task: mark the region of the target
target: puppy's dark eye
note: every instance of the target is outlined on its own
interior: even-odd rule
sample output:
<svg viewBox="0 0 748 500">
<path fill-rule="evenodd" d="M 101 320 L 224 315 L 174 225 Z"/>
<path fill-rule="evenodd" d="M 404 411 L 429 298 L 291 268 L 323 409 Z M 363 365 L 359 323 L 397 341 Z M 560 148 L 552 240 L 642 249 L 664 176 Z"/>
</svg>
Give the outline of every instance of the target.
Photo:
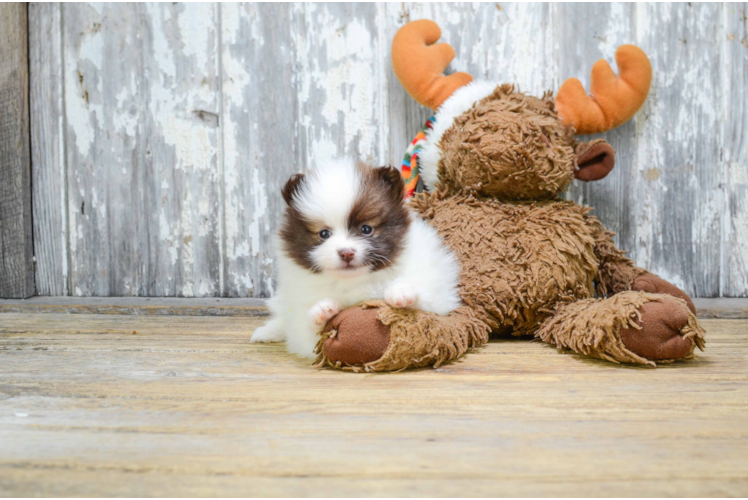
<svg viewBox="0 0 748 500">
<path fill-rule="evenodd" d="M 332 233 L 328 229 L 324 229 L 319 232 L 319 237 L 323 239 L 327 239 L 331 237 Z"/>
<path fill-rule="evenodd" d="M 361 230 L 362 234 L 366 235 L 370 235 L 373 231 L 373 229 L 371 226 L 367 225 L 363 225 L 361 228 Z"/>
</svg>

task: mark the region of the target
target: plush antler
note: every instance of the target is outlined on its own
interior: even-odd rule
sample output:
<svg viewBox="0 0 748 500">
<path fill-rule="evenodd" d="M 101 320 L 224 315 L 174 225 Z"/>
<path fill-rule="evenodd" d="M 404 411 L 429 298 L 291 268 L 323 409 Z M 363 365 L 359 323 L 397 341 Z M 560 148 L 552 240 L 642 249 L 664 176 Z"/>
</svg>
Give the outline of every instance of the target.
<svg viewBox="0 0 748 500">
<path fill-rule="evenodd" d="M 568 125 L 574 126 L 577 134 L 587 134 L 607 131 L 628 121 L 644 103 L 650 87 L 652 73 L 650 61 L 642 50 L 632 45 L 622 45 L 616 52 L 615 58 L 619 68 L 620 76 L 616 76 L 608 63 L 604 60 L 597 61 L 592 68 L 591 77 L 591 93 L 588 97 L 579 79 L 573 78 L 567 79 L 560 88 L 555 100 L 556 110 L 563 121 Z"/>
<path fill-rule="evenodd" d="M 441 36 L 441 31 L 437 24 L 429 20 L 418 20 L 410 22 L 398 30 L 393 40 L 392 47 L 392 62 L 394 71 L 400 82 L 407 92 L 418 102 L 435 110 L 457 89 L 471 82 L 472 78 L 469 74 L 460 72 L 444 77 L 443 72 L 455 55 L 454 49 L 449 45 L 444 43 L 433 45 Z"/>
</svg>

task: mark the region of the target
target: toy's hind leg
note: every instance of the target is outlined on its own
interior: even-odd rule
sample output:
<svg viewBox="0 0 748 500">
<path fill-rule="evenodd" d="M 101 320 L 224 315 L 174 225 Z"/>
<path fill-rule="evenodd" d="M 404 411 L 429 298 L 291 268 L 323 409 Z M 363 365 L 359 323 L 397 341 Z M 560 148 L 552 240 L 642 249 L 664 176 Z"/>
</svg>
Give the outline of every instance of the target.
<svg viewBox="0 0 748 500">
<path fill-rule="evenodd" d="M 654 365 L 658 362 L 692 358 L 695 347 L 704 349 L 704 332 L 684 300 L 663 294 L 654 294 L 642 292 L 626 291 L 604 299 L 589 299 L 557 306 L 556 313 L 544 321 L 535 335 L 542 340 L 579 353 L 611 361 Z"/>
</svg>

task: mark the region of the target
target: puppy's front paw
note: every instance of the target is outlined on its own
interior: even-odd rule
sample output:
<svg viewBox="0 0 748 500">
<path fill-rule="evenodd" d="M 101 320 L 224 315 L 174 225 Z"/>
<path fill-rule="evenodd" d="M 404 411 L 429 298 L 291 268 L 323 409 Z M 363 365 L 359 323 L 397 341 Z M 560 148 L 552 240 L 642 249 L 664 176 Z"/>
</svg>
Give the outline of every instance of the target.
<svg viewBox="0 0 748 500">
<path fill-rule="evenodd" d="M 315 326 L 320 328 L 324 326 L 329 320 L 340 312 L 341 308 L 340 304 L 330 299 L 322 299 L 310 309 L 308 313 L 310 320 Z"/>
<path fill-rule="evenodd" d="M 386 289 L 384 293 L 384 301 L 390 306 L 396 308 L 412 308 L 417 305 L 419 298 L 417 290 L 413 286 L 406 284 L 395 284 Z"/>
<path fill-rule="evenodd" d="M 281 342 L 285 340 L 285 333 L 273 320 L 265 325 L 255 330 L 250 339 L 250 343 L 264 343 Z"/>
</svg>

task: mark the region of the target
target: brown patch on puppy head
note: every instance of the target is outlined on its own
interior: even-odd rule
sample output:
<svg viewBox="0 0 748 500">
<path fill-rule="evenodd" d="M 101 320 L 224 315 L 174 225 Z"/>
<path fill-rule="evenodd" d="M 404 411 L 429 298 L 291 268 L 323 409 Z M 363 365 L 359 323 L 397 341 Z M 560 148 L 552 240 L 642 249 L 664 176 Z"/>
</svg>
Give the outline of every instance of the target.
<svg viewBox="0 0 748 500">
<path fill-rule="evenodd" d="M 576 141 L 570 131 L 558 118 L 553 108 L 553 102 L 549 94 L 540 99 L 517 92 L 512 85 L 501 85 L 491 94 L 474 105 L 472 109 L 456 118 L 454 125 L 443 135 L 440 147 L 444 153 L 438 164 L 439 182 L 451 190 L 466 191 L 499 198 L 519 200 L 540 200 L 553 198 L 568 186 L 574 175 L 574 148 Z"/>
<path fill-rule="evenodd" d="M 367 243 L 365 262 L 374 271 L 388 268 L 402 252 L 405 236 L 410 223 L 409 212 L 405 206 L 404 195 L 404 185 L 399 171 L 391 167 L 372 168 L 361 163 L 359 167 L 362 177 L 362 190 L 349 215 L 347 224 L 350 236 L 363 238 Z M 371 234 L 365 234 L 364 225 L 372 229 Z"/>
<path fill-rule="evenodd" d="M 347 229 L 350 236 L 364 241 L 366 248 L 364 265 L 375 271 L 389 267 L 402 251 L 405 236 L 410 223 L 409 212 L 405 206 L 403 181 L 398 170 L 391 167 L 373 168 L 360 163 L 357 167 L 361 180 L 360 193 L 348 214 L 347 221 Z M 316 273 L 322 272 L 312 257 L 312 251 L 326 241 L 319 234 L 325 227 L 318 222 L 308 220 L 293 202 L 306 181 L 304 174 L 296 174 L 291 176 L 281 191 L 287 205 L 282 221 L 279 233 L 284 252 L 300 266 Z"/>
<path fill-rule="evenodd" d="M 304 174 L 293 174 L 280 191 L 287 205 L 282 221 L 279 233 L 284 252 L 300 266 L 316 273 L 321 271 L 315 265 L 310 255 L 311 250 L 325 241 L 319 237 L 319 228 L 314 227 L 292 203 L 294 198 L 298 193 L 306 180 Z"/>
<path fill-rule="evenodd" d="M 325 241 L 320 237 L 317 230 L 310 225 L 296 208 L 289 204 L 286 210 L 282 222 L 279 234 L 284 252 L 296 262 L 300 266 L 316 273 L 320 272 L 311 257 L 311 250 Z"/>
<path fill-rule="evenodd" d="M 305 174 L 292 174 L 284 186 L 281 191 L 282 196 L 286 204 L 290 205 L 293 198 L 303 184 L 305 180 Z"/>
</svg>

